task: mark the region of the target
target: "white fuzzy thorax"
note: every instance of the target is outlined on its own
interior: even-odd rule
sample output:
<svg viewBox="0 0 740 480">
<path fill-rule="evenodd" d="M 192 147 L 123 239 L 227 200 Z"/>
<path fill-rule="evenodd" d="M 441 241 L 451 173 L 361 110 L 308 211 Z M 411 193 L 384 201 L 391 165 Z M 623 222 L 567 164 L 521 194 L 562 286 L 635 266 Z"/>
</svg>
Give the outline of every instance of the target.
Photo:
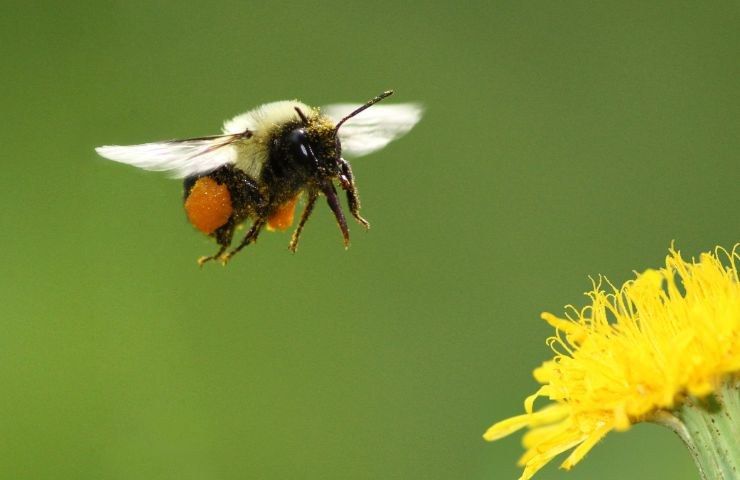
<svg viewBox="0 0 740 480">
<path fill-rule="evenodd" d="M 223 130 L 224 134 L 232 134 L 241 133 L 247 130 L 253 131 L 253 136 L 247 140 L 235 143 L 234 146 L 237 150 L 235 165 L 253 178 L 259 178 L 262 168 L 266 162 L 269 150 L 268 143 L 274 130 L 288 122 L 300 120 L 295 108 L 298 107 L 307 117 L 315 114 L 314 109 L 296 100 L 288 100 L 268 103 L 233 118 L 224 123 Z"/>
</svg>

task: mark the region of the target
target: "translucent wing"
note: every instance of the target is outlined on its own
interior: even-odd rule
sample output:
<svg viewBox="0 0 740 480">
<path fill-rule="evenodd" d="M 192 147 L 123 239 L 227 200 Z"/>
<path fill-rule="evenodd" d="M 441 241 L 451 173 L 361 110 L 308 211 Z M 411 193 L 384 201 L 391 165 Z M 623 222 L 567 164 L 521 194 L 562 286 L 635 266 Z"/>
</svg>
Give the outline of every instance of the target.
<svg viewBox="0 0 740 480">
<path fill-rule="evenodd" d="M 365 110 L 348 120 L 340 128 L 338 133 L 342 146 L 342 151 L 349 156 L 359 157 L 383 148 L 389 143 L 407 133 L 421 118 L 424 109 L 418 104 L 407 103 L 391 105 L 375 105 Z M 353 104 L 337 104 L 322 107 L 321 112 L 338 122 L 343 117 L 360 106 Z"/>
<path fill-rule="evenodd" d="M 238 140 L 251 137 L 250 131 L 245 133 L 158 142 L 126 146 L 104 146 L 96 148 L 96 152 L 103 157 L 115 161 L 135 166 L 149 171 L 165 171 L 175 178 L 183 178 L 188 176 L 207 172 L 215 169 L 225 164 L 235 162 L 237 155 L 237 150 L 233 144 Z"/>
</svg>

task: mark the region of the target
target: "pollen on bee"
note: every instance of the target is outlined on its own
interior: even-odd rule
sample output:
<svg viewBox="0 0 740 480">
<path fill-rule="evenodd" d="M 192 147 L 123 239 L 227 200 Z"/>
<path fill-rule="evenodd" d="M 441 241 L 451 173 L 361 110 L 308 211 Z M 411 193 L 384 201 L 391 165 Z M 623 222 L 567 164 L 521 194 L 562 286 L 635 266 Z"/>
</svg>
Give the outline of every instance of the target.
<svg viewBox="0 0 740 480">
<path fill-rule="evenodd" d="M 233 211 L 230 194 L 226 185 L 220 184 L 213 179 L 207 176 L 198 179 L 192 187 L 184 204 L 187 216 L 192 225 L 203 233 L 210 234 L 220 227 L 227 223 Z"/>
<path fill-rule="evenodd" d="M 293 223 L 295 210 L 298 199 L 300 195 L 296 195 L 294 198 L 278 206 L 276 210 L 268 219 L 267 226 L 268 230 L 276 230 L 283 231 L 290 227 Z"/>
</svg>

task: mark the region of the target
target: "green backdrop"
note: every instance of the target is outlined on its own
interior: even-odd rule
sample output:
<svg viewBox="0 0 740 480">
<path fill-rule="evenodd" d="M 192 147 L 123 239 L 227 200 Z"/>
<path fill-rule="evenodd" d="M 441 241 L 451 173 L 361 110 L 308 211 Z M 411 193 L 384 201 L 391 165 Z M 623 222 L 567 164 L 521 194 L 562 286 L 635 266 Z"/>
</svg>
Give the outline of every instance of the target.
<svg viewBox="0 0 740 480">
<path fill-rule="evenodd" d="M 480 436 L 490 423 L 521 411 L 523 398 L 537 388 L 530 371 L 551 354 L 543 342 L 551 332 L 538 313 L 584 302 L 590 275 L 605 274 L 618 283 L 632 276 L 632 271 L 660 265 L 672 240 L 688 256 L 740 240 L 738 209 L 740 86 L 740 8 L 737 2 L 437 2 L 410 4 L 398 2 L 213 2 L 123 0 L 102 2 L 4 2 L 0 11 L 2 121 L 0 338 L 0 477 L 39 479 L 502 479 L 518 477 L 519 437 L 488 445 Z M 296 97 L 312 105 L 363 101 L 387 88 L 397 89 L 393 102 L 416 101 L 426 104 L 425 118 L 408 136 L 380 152 L 353 162 L 366 216 L 374 226 L 367 234 L 352 224 L 353 246 L 346 252 L 330 212 L 323 203 L 306 228 L 298 254 L 287 253 L 289 234 L 265 234 L 226 268 L 211 264 L 200 270 L 194 260 L 215 246 L 188 225 L 182 211 L 180 182 L 98 158 L 92 147 L 217 133 L 223 120 L 265 102 Z M 699 478 L 685 450 L 667 429 L 642 424 L 629 432 L 612 434 L 569 474 L 548 466 L 537 479 Z"/>
</svg>

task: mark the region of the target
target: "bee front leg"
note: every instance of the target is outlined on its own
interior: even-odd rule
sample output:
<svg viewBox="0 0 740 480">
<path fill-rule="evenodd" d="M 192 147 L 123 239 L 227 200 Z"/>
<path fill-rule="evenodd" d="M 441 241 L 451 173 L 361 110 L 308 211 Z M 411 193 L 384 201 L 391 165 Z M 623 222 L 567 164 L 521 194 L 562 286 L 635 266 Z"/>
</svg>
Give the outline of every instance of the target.
<svg viewBox="0 0 740 480">
<path fill-rule="evenodd" d="M 349 209 L 354 218 L 364 227 L 367 229 L 370 227 L 370 223 L 359 214 L 360 204 L 359 198 L 350 165 L 345 159 L 341 158 L 339 161 L 341 173 L 339 179 L 342 187 L 346 192 Z"/>
<path fill-rule="evenodd" d="M 261 230 L 265 225 L 267 220 L 259 216 L 254 222 L 252 226 L 238 246 L 230 252 L 220 255 L 219 259 L 224 265 L 237 253 L 249 244 L 256 242 L 257 239 Z"/>
</svg>

